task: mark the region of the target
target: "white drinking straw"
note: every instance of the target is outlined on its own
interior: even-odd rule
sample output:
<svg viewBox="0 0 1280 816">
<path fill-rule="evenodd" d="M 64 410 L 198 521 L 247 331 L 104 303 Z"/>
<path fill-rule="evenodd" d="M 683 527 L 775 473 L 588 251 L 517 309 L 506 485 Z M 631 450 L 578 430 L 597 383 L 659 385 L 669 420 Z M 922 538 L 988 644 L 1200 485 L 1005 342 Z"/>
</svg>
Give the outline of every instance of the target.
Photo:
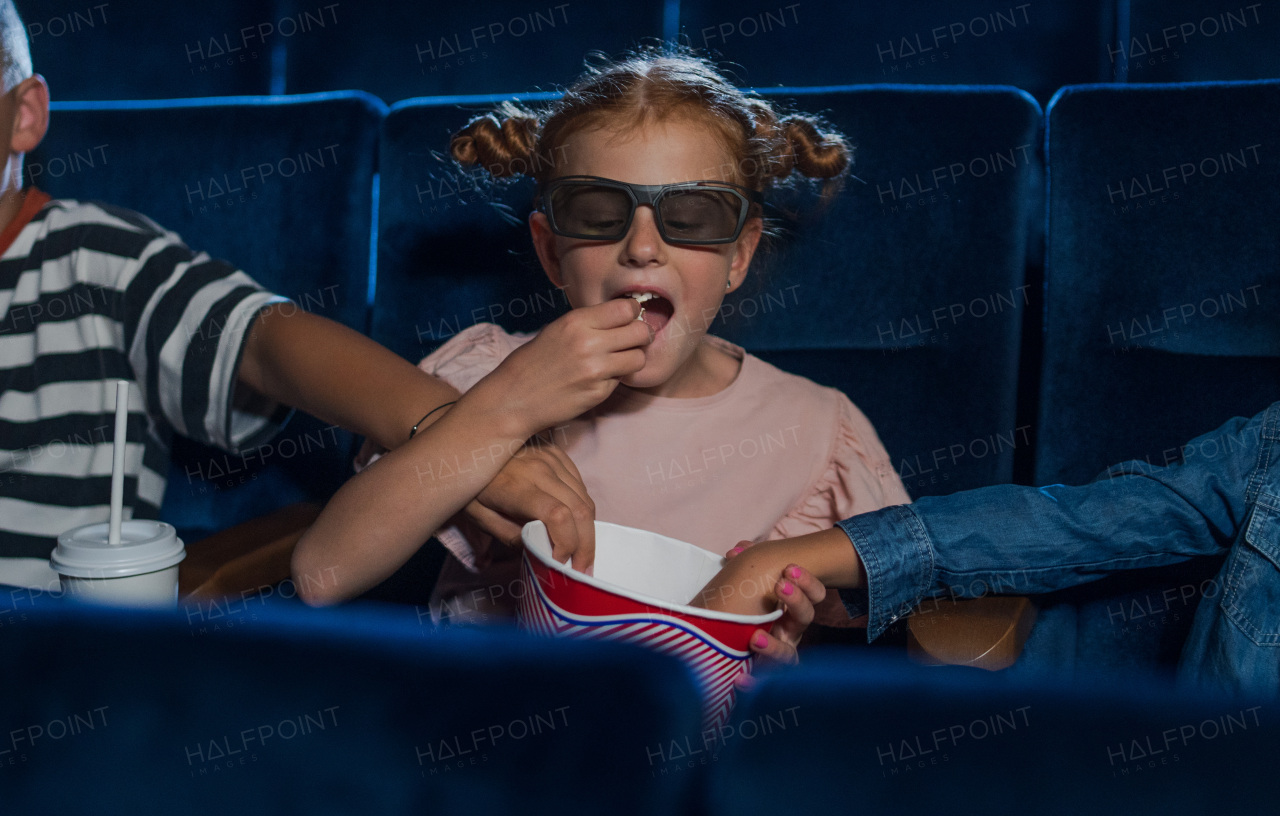
<svg viewBox="0 0 1280 816">
<path fill-rule="evenodd" d="M 115 426 L 113 445 L 112 480 L 111 489 L 109 532 L 108 542 L 109 546 L 119 546 L 121 542 L 122 508 L 123 502 L 123 489 L 129 391 L 129 381 L 118 380 L 116 393 Z"/>
</svg>

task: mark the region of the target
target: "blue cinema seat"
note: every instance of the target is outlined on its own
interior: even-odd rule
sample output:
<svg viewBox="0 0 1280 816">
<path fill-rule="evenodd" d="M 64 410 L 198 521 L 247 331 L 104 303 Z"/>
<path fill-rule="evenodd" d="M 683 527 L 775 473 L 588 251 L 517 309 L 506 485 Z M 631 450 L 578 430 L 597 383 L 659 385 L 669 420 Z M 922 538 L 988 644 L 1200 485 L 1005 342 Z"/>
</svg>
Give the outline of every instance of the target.
<svg viewBox="0 0 1280 816">
<path fill-rule="evenodd" d="M 749 283 L 723 306 L 720 327 L 712 330 L 779 366 L 845 391 L 870 416 L 913 496 L 1010 481 L 1015 452 L 1028 450 L 1030 429 L 1014 418 L 1020 329 L 1036 294 L 1024 284 L 1028 223 L 1038 216 L 1040 109 L 1029 96 L 1012 88 L 914 88 L 875 86 L 796 93 L 795 107 L 823 111 L 857 145 L 857 176 L 824 212 L 808 187 L 777 196 L 771 212 L 782 232 L 774 259 L 760 263 Z M 462 329 L 486 320 L 516 331 L 534 330 L 561 313 L 564 295 L 549 284 L 535 259 L 525 223 L 534 195 L 530 180 L 494 186 L 439 159 L 451 133 L 474 111 L 501 98 L 409 101 L 394 106 L 385 123 L 382 145 L 378 266 L 372 337 L 414 361 Z"/>
<path fill-rule="evenodd" d="M 168 0 L 133 0 L 111 3 L 88 0 L 16 0 L 27 27 L 35 70 L 47 78 L 53 100 L 153 99 L 271 93 L 274 64 L 286 41 L 275 28 L 280 16 L 277 0 L 233 0 L 229 2 L 184 4 L 180 11 Z"/>
<path fill-rule="evenodd" d="M 1140 467 L 1163 466 L 1182 457 L 1181 444 L 1235 416 L 1251 416 L 1276 400 L 1280 387 L 1280 241 L 1273 215 L 1280 206 L 1280 168 L 1271 152 L 1280 115 L 1280 80 L 1233 83 L 1074 87 L 1059 93 L 1048 112 L 1049 207 L 1045 354 L 1036 453 L 1036 484 L 1083 483 L 1118 461 L 1138 459 Z M 1214 565 L 1209 559 L 1160 570 L 1116 577 L 1050 598 L 1026 650 L 1058 665 L 1173 665 Z M 1212 458 L 1214 450 L 1198 450 L 1189 455 Z"/>
<path fill-rule="evenodd" d="M 440 158 L 447 153 L 450 134 L 468 120 L 470 112 L 505 98 L 494 96 L 398 102 L 384 122 L 381 142 L 377 271 L 371 329 L 373 339 L 415 362 L 458 332 L 478 322 L 495 322 L 512 331 L 534 331 L 568 308 L 563 295 L 548 282 L 536 261 L 524 222 L 531 208 L 534 187 L 528 178 L 494 186 L 477 170 L 462 170 Z"/>
<path fill-rule="evenodd" d="M 1119 32 L 1107 50 L 1118 79 L 1136 83 L 1237 80 L 1280 78 L 1280 28 L 1275 17 L 1276 7 L 1267 3 L 1243 3 L 1229 0 L 1123 0 Z"/>
<path fill-rule="evenodd" d="M 975 670 L 927 668 L 844 656 L 811 657 L 797 670 L 774 675 L 740 705 L 733 721 L 706 741 L 720 752 L 709 766 L 709 813 L 718 816 L 776 813 L 781 802 L 797 813 L 924 814 L 1034 813 L 1055 816 L 1084 813 L 1177 816 L 1210 813 L 1263 813 L 1275 809 L 1272 770 L 1280 736 L 1270 703 L 1175 691 L 1156 679 L 1131 675 L 1090 686 L 1034 685 Z"/>
<path fill-rule="evenodd" d="M 323 613 L 249 599 L 151 613 L 51 607 L 22 597 L 16 605 L 4 594 L 7 622 L 0 637 L 0 659 L 11 668 L 4 717 L 0 795 L 6 812 L 129 814 L 148 812 L 200 814 L 273 814 L 578 813 L 606 805 L 610 814 L 690 813 L 696 779 L 655 775 L 646 756 L 667 740 L 698 732 L 701 705 L 689 671 L 674 659 L 622 645 L 533 638 L 503 629 L 432 630 L 412 613 L 351 608 Z"/>
<path fill-rule="evenodd" d="M 1046 344 L 1036 482 L 1081 482 L 1117 461 L 1133 458 L 1163 465 L 1179 444 L 1235 415 L 1252 415 L 1273 402 L 1280 386 L 1280 304 L 1267 294 L 1280 285 L 1280 241 L 1270 214 L 1280 205 L 1280 168 L 1266 150 L 1280 112 L 1280 81 L 1178 85 L 1092 86 L 1064 89 L 1048 113 L 1049 199 Z"/>
<path fill-rule="evenodd" d="M 958 3 L 944 0 L 893 4 L 867 0 L 819 5 L 758 0 L 686 0 L 680 4 L 680 37 L 687 44 L 714 52 L 741 66 L 740 82 L 753 86 L 795 86 L 863 83 L 956 84 L 1010 84 L 1030 91 L 1042 104 L 1062 85 L 1107 79 L 1105 43 L 1113 39 L 1115 0 L 1055 0 L 1051 2 L 994 4 L 971 0 Z"/>
<path fill-rule="evenodd" d="M 284 0 L 299 23 L 299 32 L 288 40 L 285 86 L 289 93 L 361 88 L 392 102 L 412 97 L 546 89 L 569 82 L 581 73 L 587 52 L 617 53 L 646 39 L 653 41 L 663 35 L 663 4 L 660 0 L 607 4 L 499 0 L 482 4 L 385 2 L 355 6 L 318 4 L 305 0 Z"/>
<path fill-rule="evenodd" d="M 373 184 L 379 126 L 386 108 L 368 94 L 348 92 L 294 97 L 254 97 L 156 102 L 55 104 L 47 138 L 26 161 L 27 180 L 57 197 L 102 200 L 139 211 L 181 236 L 191 246 L 237 264 L 269 289 L 294 300 L 299 307 L 362 331 L 366 330 Z M 303 499 L 324 500 L 350 472 L 350 435 L 300 414 L 271 443 L 237 457 L 177 439 L 162 515 L 188 540 Z"/>
</svg>

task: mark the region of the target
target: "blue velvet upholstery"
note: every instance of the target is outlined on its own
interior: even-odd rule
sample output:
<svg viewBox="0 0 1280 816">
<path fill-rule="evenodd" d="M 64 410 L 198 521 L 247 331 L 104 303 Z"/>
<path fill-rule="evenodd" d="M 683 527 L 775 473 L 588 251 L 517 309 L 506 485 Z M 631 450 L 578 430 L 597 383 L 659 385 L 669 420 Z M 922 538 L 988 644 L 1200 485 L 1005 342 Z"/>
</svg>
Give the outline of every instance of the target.
<svg viewBox="0 0 1280 816">
<path fill-rule="evenodd" d="M 1029 685 L 977 670 L 922 668 L 847 657 L 808 660 L 798 671 L 776 674 L 739 707 L 726 731 L 718 758 L 709 763 L 710 813 L 719 816 L 777 813 L 781 805 L 796 813 L 849 812 L 872 814 L 1114 813 L 1143 814 L 1263 813 L 1274 810 L 1274 792 L 1269 784 L 1280 736 L 1270 708 L 1251 701 L 1177 693 L 1150 678 L 1138 676 L 1093 687 Z"/>
<path fill-rule="evenodd" d="M 1124 0 L 1125 13 L 1121 18 L 1122 28 L 1107 49 L 1118 80 L 1139 83 L 1280 78 L 1280 28 L 1276 23 L 1276 6 L 1268 3 L 1242 3 L 1231 0 Z"/>
<path fill-rule="evenodd" d="M 451 133 L 466 122 L 472 112 L 508 97 L 466 97 L 428 101 L 411 101 L 395 104 L 384 122 L 381 145 L 377 269 L 371 329 L 373 339 L 415 362 L 453 335 L 477 322 L 495 322 L 512 331 L 534 331 L 567 308 L 563 295 L 547 281 L 535 257 L 525 224 L 534 194 L 531 180 L 521 179 L 510 185 L 491 185 L 485 175 L 444 161 Z"/>
<path fill-rule="evenodd" d="M 366 330 L 373 180 L 379 127 L 385 108 L 368 94 L 342 93 L 310 96 L 125 103 L 65 103 L 54 105 L 48 137 L 27 160 L 27 179 L 57 197 L 96 199 L 138 210 L 182 236 L 189 245 L 236 263 L 269 289 L 294 299 L 300 307 L 362 331 Z M 351 436 L 308 417 L 297 416 L 278 438 L 246 459 L 184 442 L 176 450 L 162 515 L 182 531 L 185 541 L 304 498 L 324 500 L 350 472 Z"/>
<path fill-rule="evenodd" d="M 858 176 L 824 213 L 809 188 L 778 194 L 773 212 L 785 234 L 776 241 L 777 256 L 758 265 L 755 279 L 725 303 L 718 333 L 784 369 L 844 390 L 871 418 L 913 496 L 1010 481 L 1014 451 L 1028 449 L 1029 429 L 1015 425 L 1015 383 L 1020 328 L 1031 295 L 1023 286 L 1028 224 L 1041 209 L 1034 195 L 1039 168 L 1040 110 L 1030 98 L 1014 89 L 904 88 L 876 86 L 797 95 L 793 104 L 803 110 L 821 110 L 856 143 Z M 476 321 L 496 322 L 510 330 L 535 330 L 564 310 L 564 296 L 549 284 L 537 264 L 524 223 L 533 199 L 529 180 L 495 187 L 438 159 L 451 133 L 486 99 L 465 99 L 466 111 L 446 100 L 399 103 L 386 120 L 383 139 L 378 270 L 372 337 L 413 361 Z"/>
<path fill-rule="evenodd" d="M 979 0 L 884 3 L 867 0 L 820 5 L 754 0 L 683 0 L 680 9 L 681 38 L 689 44 L 722 54 L 724 58 L 742 66 L 740 82 L 753 86 L 789 86 L 864 83 L 955 84 L 999 84 L 1016 86 L 1032 92 L 1043 104 L 1062 85 L 1102 80 L 1107 57 L 1100 44 L 1113 39 L 1115 0 L 1066 0 L 1029 4 L 990 4 Z"/>
<path fill-rule="evenodd" d="M 1092 86 L 1065 89 L 1048 112 L 1049 208 L 1046 335 L 1035 483 L 1083 483 L 1111 464 L 1133 458 L 1152 468 L 1179 460 L 1181 444 L 1235 415 L 1251 416 L 1274 401 L 1280 387 L 1280 306 L 1272 294 L 1280 284 L 1280 239 L 1272 216 L 1280 206 L 1280 169 L 1268 152 L 1280 117 L 1280 81 L 1169 86 Z M 1212 577 L 1220 558 L 1122 576 L 1040 599 L 1044 609 L 1026 650 L 1029 666 L 1173 666 L 1202 594 L 1217 603 Z M 1213 450 L 1196 450 L 1190 456 L 1214 456 Z"/>
<path fill-rule="evenodd" d="M 367 90 L 390 102 L 420 96 L 537 90 L 569 82 L 581 73 L 585 55 L 594 50 L 613 55 L 646 39 L 655 40 L 662 36 L 662 0 L 606 4 L 499 0 L 482 4 L 381 2 L 338 6 L 326 14 L 326 24 L 312 24 L 289 41 L 285 82 L 289 93 L 355 88 Z M 295 17 L 301 12 L 316 15 L 322 5 L 307 0 L 283 0 L 292 5 Z"/>
<path fill-rule="evenodd" d="M 21 622 L 4 627 L 0 658 L 11 670 L 6 685 L 0 800 L 6 813 L 304 813 L 308 814 L 579 813 L 607 801 L 610 814 L 687 813 L 696 780 L 653 776 L 646 752 L 675 735 L 696 732 L 700 721 L 699 700 L 689 671 L 673 659 L 623 645 L 536 639 L 505 630 L 434 631 L 419 624 L 413 612 L 349 610 L 321 613 L 250 601 L 187 607 L 168 614 L 31 606 L 28 598 L 5 608 Z"/>
<path fill-rule="evenodd" d="M 1236 415 L 1252 416 L 1273 401 L 1280 387 L 1280 302 L 1268 294 L 1280 286 L 1280 238 L 1273 215 L 1280 206 L 1280 169 L 1267 149 L 1280 117 L 1280 81 L 1166 86 L 1096 86 L 1065 89 L 1048 113 L 1049 211 L 1047 332 L 1036 482 L 1082 482 L 1114 462 L 1135 457 L 1160 466 L 1176 455 L 1178 445 Z"/>
<path fill-rule="evenodd" d="M 933 0 L 904 4 L 862 2 L 815 5 L 780 2 L 713 0 L 616 4 L 540 4 L 508 0 L 475 7 L 381 1 L 356 6 L 292 0 L 240 0 L 191 6 L 178 15 L 162 0 L 138 0 L 114 5 L 52 0 L 19 0 L 28 25 L 36 68 L 50 80 L 55 100 L 136 99 L 366 89 L 391 102 L 416 96 L 546 89 L 575 77 L 588 51 L 615 53 L 646 38 L 678 35 L 681 41 L 737 64 L 742 84 L 798 86 L 882 82 L 921 84 L 1007 84 L 1027 89 L 1043 103 L 1062 85 L 1100 81 L 1153 82 L 1254 79 L 1280 76 L 1280 43 L 1267 6 L 1223 0 L 1069 0 L 1001 6 Z"/>
<path fill-rule="evenodd" d="M 285 39 L 274 30 L 279 18 L 276 0 L 245 0 L 183 4 L 180 10 L 167 0 L 131 0 L 121 3 L 96 3 L 91 0 L 16 0 L 28 28 L 34 69 L 48 79 L 53 100 L 148 99 L 271 93 L 274 50 L 284 47 Z"/>
</svg>

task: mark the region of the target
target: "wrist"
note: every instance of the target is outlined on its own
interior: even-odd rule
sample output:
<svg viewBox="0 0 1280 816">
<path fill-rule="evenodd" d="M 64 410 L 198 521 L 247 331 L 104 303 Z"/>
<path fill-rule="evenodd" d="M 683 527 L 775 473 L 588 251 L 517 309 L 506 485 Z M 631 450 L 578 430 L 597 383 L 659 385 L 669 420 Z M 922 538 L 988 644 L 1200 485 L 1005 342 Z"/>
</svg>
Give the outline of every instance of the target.
<svg viewBox="0 0 1280 816">
<path fill-rule="evenodd" d="M 527 404 L 516 398 L 498 380 L 487 377 L 477 382 L 458 402 L 467 406 L 467 410 L 485 418 L 486 423 L 503 439 L 525 441 L 544 428 L 528 409 Z"/>
<path fill-rule="evenodd" d="M 429 411 L 416 423 L 411 428 L 409 432 L 409 439 L 411 439 L 421 430 L 429 426 L 434 420 L 440 418 L 436 416 L 456 404 L 457 400 L 450 400 L 439 405 Z"/>
<path fill-rule="evenodd" d="M 526 412 L 521 410 L 498 389 L 485 384 L 483 380 L 458 399 L 458 404 L 447 410 L 451 412 L 463 410 L 485 428 L 491 438 L 511 442 L 518 441 L 522 443 L 541 429 L 532 422 Z"/>
<path fill-rule="evenodd" d="M 758 598 L 771 609 L 770 602 L 776 602 L 775 586 L 783 577 L 783 571 L 789 564 L 798 563 L 787 539 L 782 539 L 755 544 L 728 561 L 722 573 L 732 587 L 732 592 L 743 598 Z"/>
<path fill-rule="evenodd" d="M 865 585 L 865 572 L 856 551 L 845 532 L 837 527 L 829 530 L 788 539 L 782 539 L 761 543 L 749 549 L 747 553 L 760 551 L 760 556 L 767 559 L 771 567 L 776 566 L 779 572 L 789 564 L 796 564 L 806 570 L 827 587 L 857 588 Z"/>
<path fill-rule="evenodd" d="M 848 536 L 841 528 L 835 527 L 829 530 L 803 537 L 804 558 L 812 562 L 812 566 L 806 566 L 815 577 L 826 586 L 836 588 L 860 588 L 866 586 L 866 574 L 861 559 Z"/>
<path fill-rule="evenodd" d="M 424 430 L 437 422 L 453 409 L 447 405 L 457 402 L 461 396 L 460 392 L 444 381 L 419 369 L 414 367 L 413 389 L 409 397 L 402 400 L 402 405 L 396 409 L 396 422 L 395 429 L 397 444 L 402 444 L 415 436 L 422 434 Z"/>
</svg>

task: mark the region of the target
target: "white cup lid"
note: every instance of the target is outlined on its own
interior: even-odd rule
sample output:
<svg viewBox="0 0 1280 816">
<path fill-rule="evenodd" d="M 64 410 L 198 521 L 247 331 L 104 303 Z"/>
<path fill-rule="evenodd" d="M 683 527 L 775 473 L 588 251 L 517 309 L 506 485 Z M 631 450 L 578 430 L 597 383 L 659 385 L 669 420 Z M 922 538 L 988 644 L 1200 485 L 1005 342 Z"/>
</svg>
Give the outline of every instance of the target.
<svg viewBox="0 0 1280 816">
<path fill-rule="evenodd" d="M 109 522 L 104 522 L 82 526 L 63 533 L 50 559 L 51 567 L 62 575 L 81 578 L 120 578 L 158 571 L 173 566 L 185 558 L 185 549 L 173 526 L 164 522 L 147 520 L 126 520 L 121 524 L 121 543 L 115 547 L 108 544 Z"/>
</svg>

